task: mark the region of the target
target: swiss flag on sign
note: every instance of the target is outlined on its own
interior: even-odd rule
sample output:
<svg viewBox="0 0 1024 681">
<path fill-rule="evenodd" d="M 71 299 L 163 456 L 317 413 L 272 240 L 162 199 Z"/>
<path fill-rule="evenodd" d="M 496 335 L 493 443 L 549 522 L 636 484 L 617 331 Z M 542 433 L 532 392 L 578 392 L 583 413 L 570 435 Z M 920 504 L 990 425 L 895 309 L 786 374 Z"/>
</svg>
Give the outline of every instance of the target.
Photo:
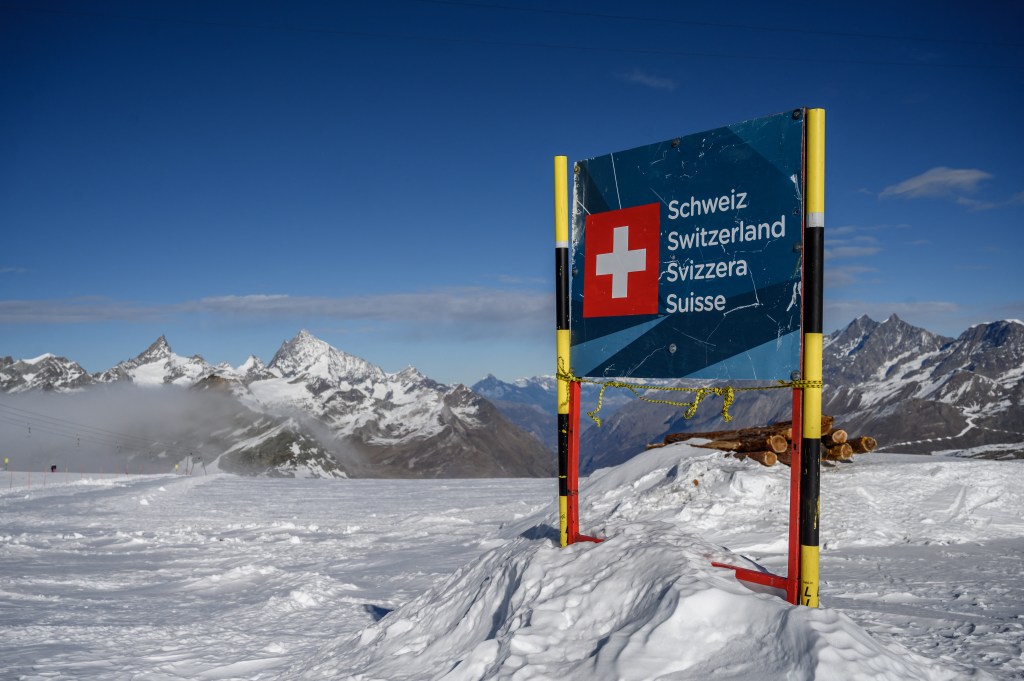
<svg viewBox="0 0 1024 681">
<path fill-rule="evenodd" d="M 658 314 L 659 251 L 660 241 L 660 203 L 650 204 L 588 215 L 585 222 L 585 250 L 583 308 L 583 317 L 595 317 Z"/>
</svg>

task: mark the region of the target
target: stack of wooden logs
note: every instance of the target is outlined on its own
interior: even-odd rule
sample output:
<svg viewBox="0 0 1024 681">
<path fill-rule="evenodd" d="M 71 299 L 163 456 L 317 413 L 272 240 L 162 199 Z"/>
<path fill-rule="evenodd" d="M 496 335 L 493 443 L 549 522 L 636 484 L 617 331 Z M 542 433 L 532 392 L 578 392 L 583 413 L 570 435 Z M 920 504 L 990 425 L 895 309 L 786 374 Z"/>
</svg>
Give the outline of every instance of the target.
<svg viewBox="0 0 1024 681">
<path fill-rule="evenodd" d="M 662 447 L 668 444 L 695 439 L 709 440 L 693 446 L 724 451 L 734 457 L 751 459 L 766 466 L 774 466 L 778 461 L 787 466 L 791 464 L 792 434 L 792 423 L 787 421 L 767 426 L 718 431 L 668 434 L 663 443 L 649 444 L 648 448 Z M 834 427 L 832 416 L 823 415 L 821 425 L 821 458 L 826 461 L 849 462 L 855 454 L 870 453 L 877 445 L 877 441 L 869 436 L 849 437 L 846 430 Z"/>
</svg>

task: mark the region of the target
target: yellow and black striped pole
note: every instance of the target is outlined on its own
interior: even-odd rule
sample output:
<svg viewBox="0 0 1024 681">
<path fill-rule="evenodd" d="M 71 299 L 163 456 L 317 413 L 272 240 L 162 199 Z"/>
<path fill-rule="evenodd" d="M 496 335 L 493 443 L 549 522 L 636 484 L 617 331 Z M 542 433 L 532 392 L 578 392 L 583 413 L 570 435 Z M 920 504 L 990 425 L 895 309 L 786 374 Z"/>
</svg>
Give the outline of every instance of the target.
<svg viewBox="0 0 1024 681">
<path fill-rule="evenodd" d="M 807 109 L 806 114 L 806 207 L 804 239 L 803 316 L 803 365 L 802 442 L 800 488 L 800 568 L 799 603 L 811 607 L 819 607 L 820 452 L 821 440 L 823 313 L 824 151 L 825 113 L 824 109 Z"/>
<path fill-rule="evenodd" d="M 556 286 L 556 326 L 557 374 L 561 376 L 569 371 L 570 334 L 569 319 L 569 245 L 567 157 L 558 155 L 554 159 L 555 181 L 555 244 Z M 565 547 L 569 544 L 568 527 L 568 458 L 569 436 L 569 383 L 561 377 L 557 381 L 559 524 L 560 546 Z"/>
</svg>

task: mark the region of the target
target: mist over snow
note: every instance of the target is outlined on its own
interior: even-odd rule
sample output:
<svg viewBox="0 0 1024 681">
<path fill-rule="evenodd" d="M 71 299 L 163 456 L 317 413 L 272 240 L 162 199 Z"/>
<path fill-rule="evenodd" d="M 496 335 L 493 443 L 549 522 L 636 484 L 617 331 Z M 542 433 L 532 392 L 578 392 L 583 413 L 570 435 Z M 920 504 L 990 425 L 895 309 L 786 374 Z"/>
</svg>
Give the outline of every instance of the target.
<svg viewBox="0 0 1024 681">
<path fill-rule="evenodd" d="M 678 444 L 650 451 L 590 477 L 581 490 L 582 530 L 607 538 L 604 543 L 557 547 L 556 486 L 552 480 L 287 480 L 219 475 L 52 478 L 44 488 L 12 472 L 0 492 L 0 606 L 5 627 L 0 645 L 0 678 L 422 680 L 514 679 L 891 680 L 1015 679 L 1024 674 L 1024 496 L 1018 484 L 1023 462 L 882 454 L 859 457 L 855 463 L 822 471 L 822 609 L 795 607 L 736 580 L 729 571 L 710 567 L 713 559 L 784 573 L 788 472 Z"/>
<path fill-rule="evenodd" d="M 132 473 L 167 473 L 175 463 L 183 462 L 191 455 L 204 456 L 205 436 L 231 422 L 237 411 L 237 404 L 216 393 L 189 390 L 171 385 L 154 389 L 125 384 L 93 386 L 86 392 L 58 394 L 34 392 L 0 396 L 0 436 L 4 444 L 4 454 L 18 470 L 39 470 L 56 464 L 60 470 L 94 472 L 122 470 L 127 463 Z"/>
</svg>

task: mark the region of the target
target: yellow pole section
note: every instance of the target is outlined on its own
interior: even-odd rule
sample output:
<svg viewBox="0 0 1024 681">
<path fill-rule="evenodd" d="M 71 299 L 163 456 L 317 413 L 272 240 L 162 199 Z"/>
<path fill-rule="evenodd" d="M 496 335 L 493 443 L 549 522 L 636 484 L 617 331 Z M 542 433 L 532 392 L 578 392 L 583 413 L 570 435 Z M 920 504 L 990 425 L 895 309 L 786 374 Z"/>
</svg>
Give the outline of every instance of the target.
<svg viewBox="0 0 1024 681">
<path fill-rule="evenodd" d="M 570 336 L 570 331 L 567 329 L 558 329 L 556 332 L 556 348 L 558 360 L 558 367 L 561 372 L 568 372 L 569 368 Z M 568 382 L 563 380 L 559 379 L 557 385 L 558 414 L 569 414 Z"/>
<path fill-rule="evenodd" d="M 823 291 L 823 270 L 824 252 L 823 243 L 825 184 L 824 178 L 825 130 L 825 113 L 823 109 L 809 109 L 806 113 L 806 192 L 804 246 L 804 330 L 803 347 L 804 359 L 802 377 L 806 382 L 802 392 L 803 402 L 803 436 L 801 464 L 800 603 L 810 607 L 818 607 L 820 582 L 819 561 L 821 410 L 822 405 Z"/>
<path fill-rule="evenodd" d="M 570 371 L 569 289 L 569 241 L 567 156 L 556 156 L 554 160 L 555 198 L 554 215 L 555 219 L 556 287 L 556 373 L 561 375 Z M 569 383 L 560 377 L 557 382 L 559 522 L 561 547 L 569 544 L 568 530 L 568 458 L 569 436 Z"/>
<path fill-rule="evenodd" d="M 803 436 L 820 440 L 821 434 L 822 393 L 821 387 L 805 387 L 803 391 L 803 412 L 806 416 L 803 431 Z M 805 380 L 809 382 L 822 382 L 823 335 L 819 333 L 805 333 L 804 344 L 804 362 L 803 375 Z"/>
<path fill-rule="evenodd" d="M 556 248 L 561 244 L 568 248 L 569 234 L 568 209 L 567 156 L 556 156 L 554 160 L 555 176 L 555 232 Z"/>
<path fill-rule="evenodd" d="M 825 179 L 825 111 L 821 109 L 808 109 L 807 114 L 807 215 L 812 215 L 817 213 L 824 215 Z M 823 227 L 823 221 L 816 226 Z"/>
<path fill-rule="evenodd" d="M 555 238 L 556 256 L 564 254 L 568 257 L 569 238 L 567 160 L 567 156 L 556 156 L 554 160 L 555 182 Z M 562 267 L 562 263 L 556 260 L 556 285 L 561 289 L 559 285 L 564 278 L 566 285 L 564 290 L 557 290 L 558 299 L 556 306 L 565 305 L 565 310 L 560 310 L 556 322 L 556 348 L 559 373 L 569 371 L 569 349 L 570 345 L 568 315 L 568 262 Z M 569 414 L 568 395 L 568 382 L 560 379 L 557 383 L 558 399 L 558 414 Z"/>
</svg>

